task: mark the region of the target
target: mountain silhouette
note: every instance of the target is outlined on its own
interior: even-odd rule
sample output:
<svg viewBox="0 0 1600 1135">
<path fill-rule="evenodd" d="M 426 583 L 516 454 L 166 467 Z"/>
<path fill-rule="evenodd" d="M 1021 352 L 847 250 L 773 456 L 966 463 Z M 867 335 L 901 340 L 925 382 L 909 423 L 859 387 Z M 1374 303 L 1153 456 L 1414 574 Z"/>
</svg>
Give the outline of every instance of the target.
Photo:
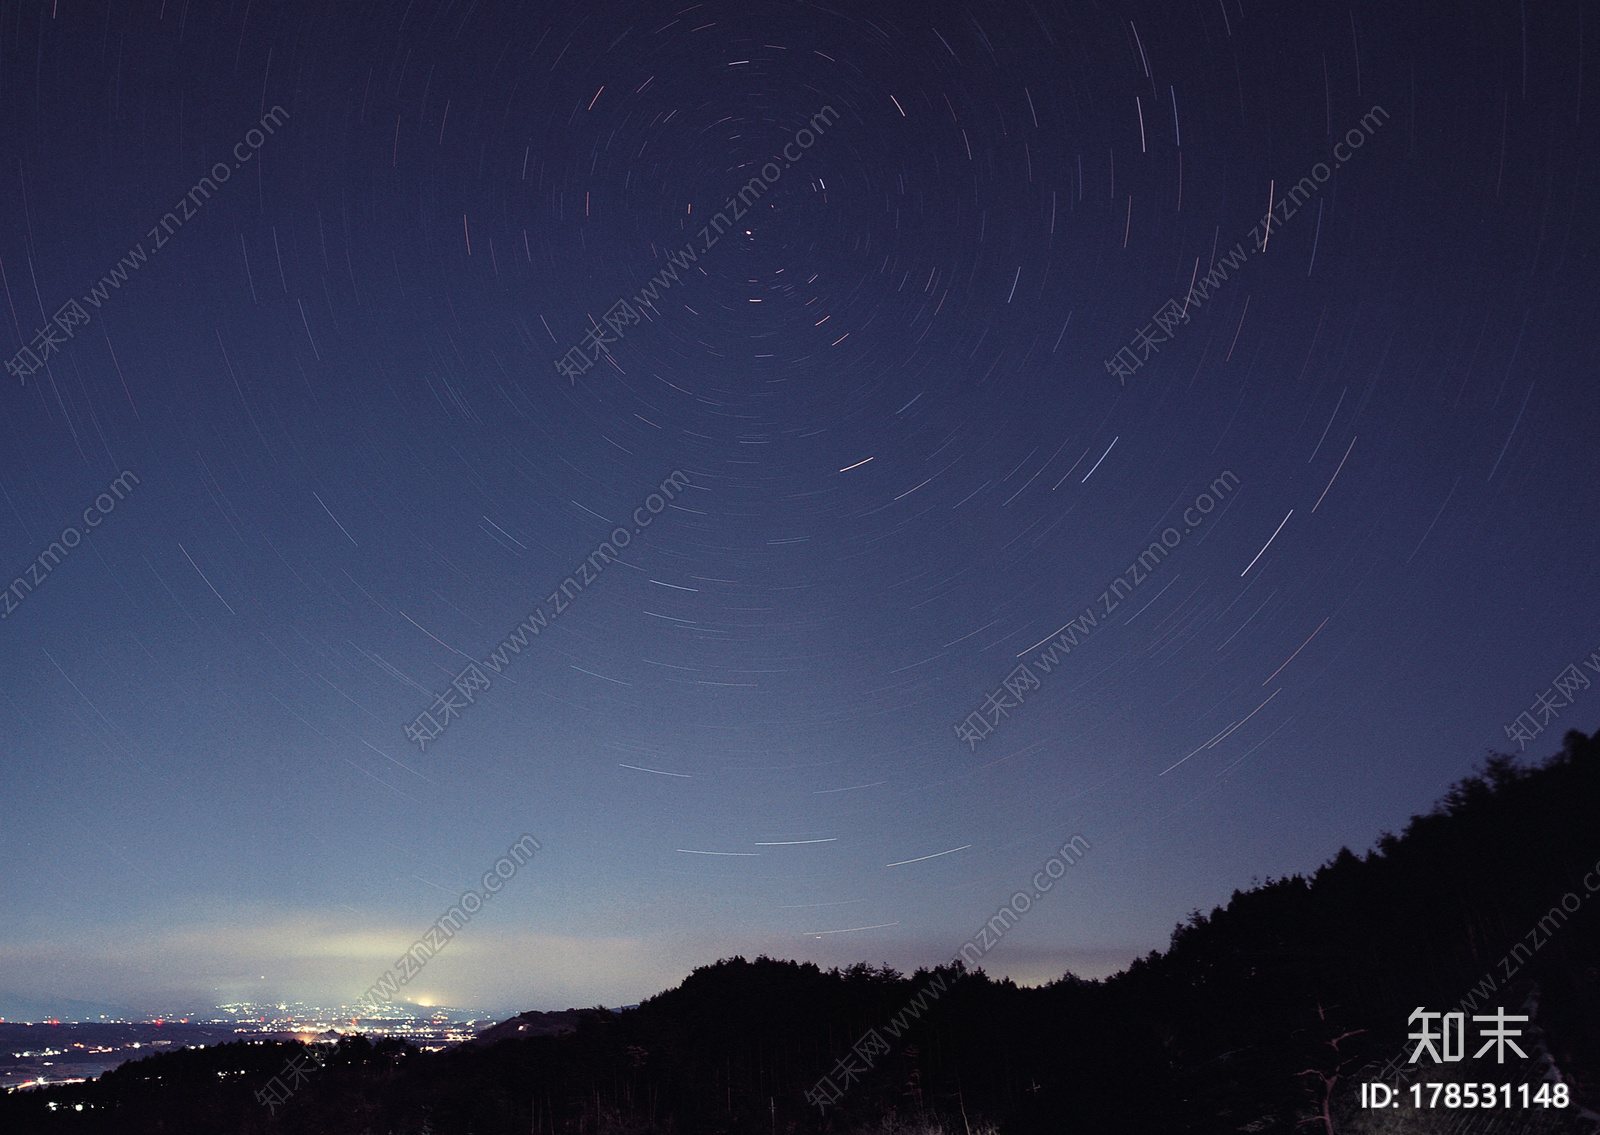
<svg viewBox="0 0 1600 1135">
<path fill-rule="evenodd" d="M 546 1135 L 894 1131 L 1103 1133 L 1429 1130 L 1457 1113 L 1422 1116 L 1405 1128 L 1358 1106 L 1358 1089 L 1407 1046 L 1408 1016 L 1416 1010 L 1527 1013 L 1526 1061 L 1428 1068 L 1432 1081 L 1468 1073 L 1497 1082 L 1565 1083 L 1570 1107 L 1517 1112 L 1518 1131 L 1588 1130 L 1582 1112 L 1600 1090 L 1600 920 L 1600 737 L 1572 731 L 1553 758 L 1531 767 L 1499 754 L 1450 789 L 1436 807 L 1361 855 L 1344 849 L 1311 875 L 1268 880 L 1175 927 L 1170 943 L 1105 981 L 1064 977 L 1031 989 L 956 964 L 909 974 L 861 963 L 838 970 L 769 957 L 720 959 L 632 1009 L 525 1013 L 448 1052 L 421 1053 L 397 1041 L 347 1037 L 325 1048 L 290 1099 L 269 1111 L 254 1094 L 301 1046 L 243 1042 L 162 1055 L 127 1064 L 93 1081 L 0 1097 L 0 1130 L 97 1132 L 542 1133 Z M 825 1075 L 839 1091 L 815 1092 Z"/>
</svg>

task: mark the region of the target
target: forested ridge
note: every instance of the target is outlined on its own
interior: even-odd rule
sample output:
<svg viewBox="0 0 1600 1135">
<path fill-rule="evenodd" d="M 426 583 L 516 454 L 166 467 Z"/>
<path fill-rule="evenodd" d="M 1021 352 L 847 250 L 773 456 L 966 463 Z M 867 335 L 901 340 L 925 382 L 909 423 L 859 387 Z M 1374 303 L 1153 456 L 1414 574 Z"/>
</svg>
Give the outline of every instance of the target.
<svg viewBox="0 0 1600 1135">
<path fill-rule="evenodd" d="M 582 1012 L 569 1033 L 472 1043 L 444 1053 L 420 1053 L 396 1042 L 347 1037 L 273 1115 L 254 1096 L 298 1046 L 244 1042 L 161 1055 L 125 1065 L 92 1082 L 0 1097 L 0 1131 L 417 1133 L 816 1132 L 941 1125 L 946 1132 L 1200 1132 L 1325 1130 L 1318 1113 L 1334 1074 L 1329 1114 L 1348 1117 L 1354 1084 L 1403 1047 L 1412 1009 L 1517 1012 L 1536 995 L 1538 1013 L 1529 1034 L 1543 1058 L 1496 1070 L 1493 1079 L 1535 1080 L 1554 1064 L 1580 1104 L 1594 1106 L 1600 1086 L 1600 921 L 1590 884 L 1600 891 L 1600 737 L 1570 732 L 1558 754 L 1532 767 L 1498 755 L 1449 791 L 1436 807 L 1361 855 L 1345 848 L 1312 875 L 1271 880 L 1177 926 L 1170 944 L 1103 982 L 1066 976 L 1042 988 L 1022 988 L 955 965 L 906 975 L 862 963 L 839 971 L 785 960 L 726 958 L 632 1009 Z M 888 1045 L 824 1113 L 804 1098 L 870 1028 Z M 1576 1105 L 1557 1120 L 1576 1125 Z"/>
</svg>

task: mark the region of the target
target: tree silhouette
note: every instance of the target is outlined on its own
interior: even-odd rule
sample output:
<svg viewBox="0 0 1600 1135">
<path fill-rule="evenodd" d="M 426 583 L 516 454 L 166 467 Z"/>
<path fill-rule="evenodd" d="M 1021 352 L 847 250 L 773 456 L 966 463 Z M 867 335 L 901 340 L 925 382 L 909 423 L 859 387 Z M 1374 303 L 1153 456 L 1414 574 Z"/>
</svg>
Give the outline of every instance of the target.
<svg viewBox="0 0 1600 1135">
<path fill-rule="evenodd" d="M 1579 1101 L 1590 1104 L 1600 1087 L 1599 917 L 1583 880 L 1596 872 L 1593 816 L 1600 812 L 1600 737 L 1571 732 L 1557 755 L 1534 767 L 1497 754 L 1396 835 L 1384 833 L 1364 855 L 1343 848 L 1312 874 L 1264 881 L 1175 926 L 1169 945 L 1101 982 L 1064 977 L 1033 989 L 955 964 L 936 971 L 945 988 L 916 1020 L 897 1016 L 934 975 L 860 964 L 824 971 L 812 963 L 732 956 L 695 970 L 679 984 L 622 1013 L 600 1008 L 514 1018 L 481 1043 L 425 1054 L 396 1041 L 347 1037 L 274 1117 L 251 1095 L 300 1047 L 243 1041 L 131 1061 L 96 1081 L 0 1095 L 0 1131 L 15 1132 L 358 1135 L 362 1132 L 569 1135 L 816 1135 L 892 1128 L 906 1114 L 931 1127 L 978 1134 L 997 1123 L 1010 1135 L 1262 1132 L 1316 1122 L 1329 1135 L 1367 1058 L 1383 1059 L 1404 1043 L 1407 1016 L 1419 1004 L 1452 1010 L 1465 996 L 1506 997 L 1502 960 L 1518 947 L 1516 981 L 1536 981 L 1543 994 L 1536 1024 Z M 904 1019 L 903 1037 L 823 1115 L 803 1096 L 867 1030 Z M 1543 919 L 1553 927 L 1535 950 L 1526 935 Z"/>
</svg>

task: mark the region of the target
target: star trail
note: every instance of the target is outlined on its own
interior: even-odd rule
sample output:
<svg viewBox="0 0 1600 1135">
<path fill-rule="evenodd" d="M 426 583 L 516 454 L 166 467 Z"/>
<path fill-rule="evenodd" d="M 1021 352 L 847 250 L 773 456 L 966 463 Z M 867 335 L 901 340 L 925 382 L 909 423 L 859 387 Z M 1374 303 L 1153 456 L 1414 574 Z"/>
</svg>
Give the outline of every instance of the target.
<svg viewBox="0 0 1600 1135">
<path fill-rule="evenodd" d="M 1078 832 L 1094 847 L 982 962 L 1021 983 L 1110 974 L 1166 942 L 1174 923 L 1257 879 L 1304 871 L 1401 825 L 1489 750 L 1541 752 L 1600 721 L 1594 694 L 1535 700 L 1600 641 L 1595 483 L 1597 249 L 1592 5 L 1470 6 L 1439 18 L 1409 6 L 729 4 L 189 3 L 0 2 L 0 276 L 4 338 L 0 788 L 0 1014 L 174 1010 L 255 1000 L 351 1004 L 512 841 L 529 832 L 541 849 L 404 996 L 504 1012 L 632 1002 L 732 954 L 913 966 L 941 962 Z"/>
</svg>

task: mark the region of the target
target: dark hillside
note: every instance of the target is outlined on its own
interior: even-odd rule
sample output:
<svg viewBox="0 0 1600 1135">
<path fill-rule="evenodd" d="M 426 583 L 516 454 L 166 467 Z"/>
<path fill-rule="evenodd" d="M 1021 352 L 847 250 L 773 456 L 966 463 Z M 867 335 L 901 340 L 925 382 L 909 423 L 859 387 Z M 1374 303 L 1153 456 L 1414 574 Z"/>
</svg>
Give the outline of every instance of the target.
<svg viewBox="0 0 1600 1135">
<path fill-rule="evenodd" d="M 1570 732 L 1560 753 L 1536 768 L 1500 756 L 1454 787 L 1435 809 L 1361 856 L 1344 849 L 1309 878 L 1274 879 L 1176 927 L 1170 945 L 1103 983 L 1067 977 L 1029 990 L 954 966 L 908 976 L 862 964 L 834 972 L 786 960 L 725 958 L 629 1011 L 527 1014 L 497 1027 L 486 1040 L 436 1055 L 347 1037 L 273 1118 L 252 1094 L 283 1062 L 279 1046 L 238 1044 L 174 1053 L 126 1065 L 94 1082 L 0 1098 L 0 1129 L 8 1131 L 405 1133 L 806 1132 L 891 1129 L 898 1123 L 964 1132 L 1203 1132 L 1324 1130 L 1322 1104 L 1347 1130 L 1376 1131 L 1375 1118 L 1352 1114 L 1353 1087 L 1404 1044 L 1412 1009 L 1515 1012 L 1537 1005 L 1526 1062 L 1462 1064 L 1494 1080 L 1533 1083 L 1557 1075 L 1570 1083 L 1575 1105 L 1560 1114 L 1519 1114 L 1520 1130 L 1578 1130 L 1578 1104 L 1595 1105 L 1600 1054 L 1600 922 L 1595 913 L 1600 885 L 1600 738 Z M 805 1094 L 842 1059 L 869 1028 L 885 1043 L 823 1115 Z"/>
</svg>

